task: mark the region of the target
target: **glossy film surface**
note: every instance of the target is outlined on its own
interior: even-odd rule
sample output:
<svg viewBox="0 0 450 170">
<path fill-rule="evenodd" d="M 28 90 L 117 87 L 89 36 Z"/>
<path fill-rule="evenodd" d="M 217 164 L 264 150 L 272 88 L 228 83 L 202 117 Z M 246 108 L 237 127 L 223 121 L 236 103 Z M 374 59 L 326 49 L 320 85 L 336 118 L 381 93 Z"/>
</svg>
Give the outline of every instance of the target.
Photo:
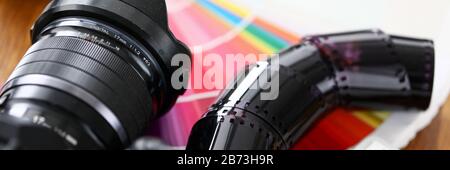
<svg viewBox="0 0 450 170">
<path fill-rule="evenodd" d="M 260 62 L 232 84 L 235 88 L 224 91 L 217 101 L 193 128 L 189 140 L 187 149 L 198 150 L 210 149 L 214 150 L 281 149 L 289 149 L 298 138 L 302 136 L 315 121 L 326 111 L 337 106 L 373 108 L 388 110 L 426 109 L 430 102 L 432 91 L 434 68 L 434 49 L 432 41 L 388 35 L 378 30 L 363 31 L 323 35 L 307 37 L 303 42 L 282 52 L 279 57 Z M 249 88 L 253 87 L 264 87 L 264 84 L 256 85 L 261 76 L 268 74 L 279 77 L 279 96 L 274 100 L 260 100 L 265 88 Z M 279 69 L 273 69 L 273 63 L 279 64 Z M 248 87 L 249 82 L 254 85 Z"/>
</svg>

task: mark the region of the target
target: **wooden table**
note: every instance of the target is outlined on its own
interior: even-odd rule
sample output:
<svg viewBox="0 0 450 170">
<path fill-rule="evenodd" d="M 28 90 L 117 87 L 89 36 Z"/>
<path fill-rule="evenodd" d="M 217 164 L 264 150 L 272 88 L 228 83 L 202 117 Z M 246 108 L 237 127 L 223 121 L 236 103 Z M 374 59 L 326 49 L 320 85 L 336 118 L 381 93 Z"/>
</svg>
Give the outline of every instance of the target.
<svg viewBox="0 0 450 170">
<path fill-rule="evenodd" d="M 21 58 L 30 45 L 29 32 L 32 24 L 35 19 L 40 13 L 48 1 L 46 0 L 35 0 L 23 2 L 24 1 L 10 0 L 0 0 L 0 82 L 4 82 Z M 448 100 L 441 110 L 440 114 L 435 119 L 428 127 L 418 134 L 417 138 L 411 142 L 411 144 L 405 149 L 450 149 L 450 100 Z"/>
</svg>

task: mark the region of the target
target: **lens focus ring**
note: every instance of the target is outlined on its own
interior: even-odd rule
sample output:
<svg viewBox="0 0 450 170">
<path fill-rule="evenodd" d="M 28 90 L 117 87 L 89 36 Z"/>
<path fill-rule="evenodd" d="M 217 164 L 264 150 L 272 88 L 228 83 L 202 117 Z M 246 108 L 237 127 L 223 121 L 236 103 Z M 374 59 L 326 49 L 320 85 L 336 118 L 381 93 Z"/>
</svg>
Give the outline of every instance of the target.
<svg viewBox="0 0 450 170">
<path fill-rule="evenodd" d="M 25 75 L 34 74 L 43 74 L 58 78 L 80 87 L 93 94 L 111 108 L 124 126 L 128 134 L 129 138 L 133 139 L 137 137 L 148 123 L 149 117 L 151 117 L 151 100 L 150 95 L 142 80 L 139 81 L 139 74 L 133 70 L 132 66 L 126 63 L 120 57 L 98 45 L 85 40 L 67 37 L 51 37 L 42 40 L 37 43 L 30 49 L 13 74 L 9 79 L 15 79 Z"/>
<path fill-rule="evenodd" d="M 129 85 L 136 86 L 134 89 L 135 93 L 141 94 L 139 99 L 142 102 L 146 109 L 151 109 L 151 101 L 149 97 L 150 95 L 147 90 L 141 91 L 141 89 L 147 88 L 137 72 L 133 68 L 129 63 L 127 63 L 117 55 L 102 47 L 94 43 L 83 40 L 77 38 L 65 37 L 53 37 L 51 38 L 42 40 L 38 42 L 29 49 L 26 56 L 35 52 L 40 51 L 46 49 L 58 49 L 71 52 L 78 53 L 101 64 L 106 67 L 117 75 L 122 79 Z M 151 110 L 145 110 L 145 118 L 148 119 L 154 115 L 150 115 Z"/>
</svg>

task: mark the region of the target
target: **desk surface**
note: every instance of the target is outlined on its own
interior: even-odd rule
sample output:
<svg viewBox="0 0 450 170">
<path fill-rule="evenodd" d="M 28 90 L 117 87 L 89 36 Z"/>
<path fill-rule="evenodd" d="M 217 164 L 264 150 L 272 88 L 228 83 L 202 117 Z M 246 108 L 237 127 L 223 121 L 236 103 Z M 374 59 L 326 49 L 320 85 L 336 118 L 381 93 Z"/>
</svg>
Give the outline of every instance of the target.
<svg viewBox="0 0 450 170">
<path fill-rule="evenodd" d="M 48 1 L 46 0 L 40 0 L 28 1 L 24 3 L 20 1 L 0 0 L 0 37 L 2 37 L 0 43 L 0 82 L 4 82 L 31 44 L 29 38 L 29 30 L 34 20 L 40 13 Z M 417 136 L 406 149 L 450 149 L 450 123 L 450 100 L 447 100 L 446 104 L 442 107 L 440 113 L 428 127 L 421 132 Z"/>
</svg>

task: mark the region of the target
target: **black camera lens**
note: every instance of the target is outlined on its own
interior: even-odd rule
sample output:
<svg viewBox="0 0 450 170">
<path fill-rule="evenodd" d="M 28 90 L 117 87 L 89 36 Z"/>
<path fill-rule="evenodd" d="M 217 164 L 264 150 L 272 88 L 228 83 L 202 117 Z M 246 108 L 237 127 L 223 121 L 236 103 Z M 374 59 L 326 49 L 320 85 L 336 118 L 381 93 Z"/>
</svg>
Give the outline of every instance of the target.
<svg viewBox="0 0 450 170">
<path fill-rule="evenodd" d="M 111 0 L 105 1 L 83 0 L 55 0 L 50 3 L 36 22 L 31 32 L 33 44 L 16 68 L 1 91 L 0 113 L 4 116 L 11 116 L 29 121 L 36 125 L 43 126 L 55 132 L 64 139 L 67 146 L 74 149 L 95 148 L 115 149 L 127 147 L 132 141 L 139 137 L 151 121 L 168 111 L 173 105 L 179 95 L 183 94 L 184 90 L 178 90 L 173 88 L 170 83 L 172 73 L 179 68 L 171 66 L 171 58 L 178 54 L 190 55 L 189 49 L 174 37 L 168 27 L 166 6 L 164 0 Z"/>
</svg>

